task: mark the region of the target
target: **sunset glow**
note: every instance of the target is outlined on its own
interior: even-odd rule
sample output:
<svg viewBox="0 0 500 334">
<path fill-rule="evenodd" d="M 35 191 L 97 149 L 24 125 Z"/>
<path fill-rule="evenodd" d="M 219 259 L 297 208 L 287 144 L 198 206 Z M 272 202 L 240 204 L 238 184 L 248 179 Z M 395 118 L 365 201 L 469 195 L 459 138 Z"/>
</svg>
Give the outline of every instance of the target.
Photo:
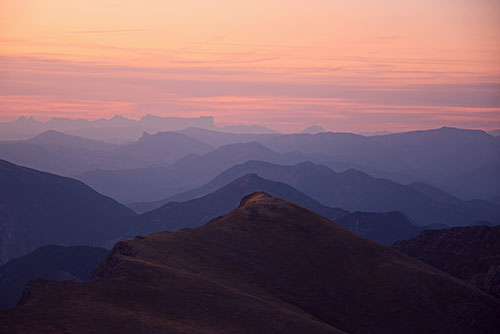
<svg viewBox="0 0 500 334">
<path fill-rule="evenodd" d="M 146 114 L 189 117 L 212 114 L 218 124 L 258 124 L 282 131 L 297 131 L 313 123 L 333 131 L 391 131 L 448 126 L 490 129 L 500 128 L 500 2 L 492 0 L 395 1 L 274 0 L 262 1 L 126 1 L 0 0 L 0 121 L 9 121 L 23 115 L 45 120 L 54 116 L 95 119 L 120 114 L 134 119 Z"/>
</svg>

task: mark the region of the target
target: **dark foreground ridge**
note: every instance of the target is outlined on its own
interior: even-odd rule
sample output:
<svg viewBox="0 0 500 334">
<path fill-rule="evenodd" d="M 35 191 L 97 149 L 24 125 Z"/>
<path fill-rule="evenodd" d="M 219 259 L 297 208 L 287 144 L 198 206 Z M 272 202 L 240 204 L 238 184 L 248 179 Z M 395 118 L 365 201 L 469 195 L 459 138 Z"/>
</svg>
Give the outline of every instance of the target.
<svg viewBox="0 0 500 334">
<path fill-rule="evenodd" d="M 60 281 L 34 280 L 29 283 L 18 308 L 0 312 L 0 332 L 7 333 L 303 333 L 491 333 L 500 327 L 500 301 L 461 281 L 395 250 L 377 244 L 347 231 L 323 217 L 298 205 L 261 193 L 255 193 L 244 198 L 237 209 L 198 228 L 140 236 L 119 242 L 95 271 L 91 281 L 84 283 Z"/>
</svg>

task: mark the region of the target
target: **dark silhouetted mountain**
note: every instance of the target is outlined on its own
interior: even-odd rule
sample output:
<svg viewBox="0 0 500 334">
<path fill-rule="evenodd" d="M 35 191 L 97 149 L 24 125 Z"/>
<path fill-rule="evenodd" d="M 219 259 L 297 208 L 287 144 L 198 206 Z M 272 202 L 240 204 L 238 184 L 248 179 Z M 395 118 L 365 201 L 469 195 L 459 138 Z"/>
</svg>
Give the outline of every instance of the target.
<svg viewBox="0 0 500 334">
<path fill-rule="evenodd" d="M 171 117 L 164 117 L 148 114 L 139 120 L 135 120 L 116 115 L 109 119 L 100 119 L 91 121 L 86 119 L 74 119 L 55 117 L 46 122 L 39 122 L 32 118 L 21 117 L 13 122 L 0 123 L 0 140 L 24 140 L 42 133 L 48 130 L 53 130 L 87 138 L 95 139 L 120 144 L 138 140 L 144 132 L 155 134 L 156 132 L 177 131 L 190 127 L 194 127 L 238 134 L 262 134 L 275 133 L 275 131 L 261 126 L 236 125 L 223 127 L 217 127 L 212 116 L 204 116 L 193 118 Z"/>
<path fill-rule="evenodd" d="M 419 233 L 420 228 L 411 223 L 406 216 L 399 212 L 394 211 L 392 212 L 383 213 L 363 212 L 355 212 L 335 220 L 335 222 L 352 232 L 371 240 L 386 245 L 392 245 L 394 242 L 411 238 Z"/>
<path fill-rule="evenodd" d="M 172 233 L 166 232 L 126 240 L 117 244 L 96 270 L 90 282 L 81 283 L 36 279 L 27 284 L 18 308 L 0 311 L 0 332 L 5 333 L 33 333 L 66 331 L 72 333 L 128 332 L 187 333 L 312 333 L 385 333 L 492 333 L 500 327 L 500 301 L 461 281 L 397 251 L 356 236 L 321 216 L 300 206 L 260 193 L 245 197 L 236 210 L 201 227 Z"/>
<path fill-rule="evenodd" d="M 100 192 L 125 203 L 152 201 L 163 199 L 191 188 L 197 187 L 207 182 L 229 167 L 250 160 L 262 160 L 277 163 L 296 163 L 308 159 L 300 154 L 279 154 L 256 142 L 240 144 L 225 145 L 204 155 L 191 154 L 166 167 L 158 166 L 153 166 L 146 168 L 126 170 L 100 170 L 88 172 L 77 177 Z"/>
<path fill-rule="evenodd" d="M 252 140 L 256 140 L 277 152 L 301 152 L 317 163 L 325 164 L 337 171 L 356 169 L 377 177 L 388 178 L 396 182 L 405 183 L 430 181 L 435 184 L 447 184 L 447 180 L 453 177 L 460 178 L 461 174 L 477 170 L 489 165 L 498 165 L 500 161 L 500 140 L 482 131 L 458 129 L 444 127 L 439 129 L 371 136 L 365 136 L 348 133 L 334 133 L 330 132 L 313 134 L 261 135 L 240 136 L 200 129 L 184 129 L 186 134 L 215 146 Z M 480 199 L 492 199 L 482 182 L 471 184 L 465 185 L 453 189 L 455 195 L 469 194 L 465 199 L 471 199 L 475 196 Z M 498 179 L 500 172 L 493 171 L 493 177 Z M 455 182 L 451 179 L 450 184 L 461 184 Z M 478 172 L 477 177 L 482 175 Z"/>
<path fill-rule="evenodd" d="M 42 146 L 56 147 L 60 147 L 76 149 L 80 149 L 92 151 L 109 151 L 118 148 L 118 145 L 89 139 L 81 137 L 70 135 L 56 131 L 52 130 L 48 130 L 39 135 L 25 141 L 26 143 L 30 143 L 35 144 Z"/>
<path fill-rule="evenodd" d="M 102 157 L 99 167 L 101 169 L 123 169 L 147 167 L 153 164 L 161 164 L 166 165 L 176 161 L 181 158 L 190 154 L 204 154 L 214 149 L 207 144 L 196 139 L 191 138 L 183 134 L 174 132 L 160 132 L 153 135 L 146 133 L 136 142 L 121 147 L 113 151 Z"/>
<path fill-rule="evenodd" d="M 110 119 L 99 119 L 94 121 L 90 121 L 86 119 L 74 119 L 54 117 L 50 120 L 46 122 L 39 122 L 31 118 L 22 117 L 14 122 L 0 123 L 0 139 L 5 140 L 22 140 L 36 135 L 48 130 L 54 130 L 78 136 L 100 140 L 121 143 L 137 140 L 141 136 L 143 132 L 154 133 L 166 131 L 180 130 L 190 126 L 213 129 L 218 129 L 214 124 L 213 117 L 208 116 L 204 116 L 196 118 L 162 117 L 151 115 L 144 116 L 138 121 L 116 115 Z"/>
<path fill-rule="evenodd" d="M 490 164 L 471 170 L 464 172 L 442 181 L 441 183 L 443 187 L 465 200 L 482 199 L 486 199 L 494 201 L 496 198 L 500 197 L 500 163 Z"/>
<path fill-rule="evenodd" d="M 391 149 L 391 156 L 383 157 L 388 159 L 387 163 L 394 164 L 394 168 L 405 169 L 407 173 L 420 176 L 431 181 L 437 182 L 442 179 L 495 162 L 500 162 L 500 143 L 495 138 L 480 130 L 467 130 L 443 127 L 435 130 L 416 131 L 403 133 L 372 137 L 375 140 L 382 143 Z M 377 166 L 382 168 L 387 170 L 387 166 Z"/>
<path fill-rule="evenodd" d="M 452 204 L 456 204 L 458 205 L 463 202 L 463 201 L 456 197 L 438 188 L 426 183 L 419 182 L 415 182 L 407 186 L 425 195 L 429 198 L 435 201 Z"/>
<path fill-rule="evenodd" d="M 80 137 L 73 136 L 50 130 L 30 140 L 14 142 L 0 142 L 0 157 L 12 162 L 25 165 L 29 167 L 66 176 L 70 176 L 92 170 L 101 169 L 111 169 L 115 170 L 147 167 L 153 164 L 169 164 L 189 154 L 202 154 L 211 151 L 212 147 L 207 144 L 179 133 L 171 132 L 161 132 L 154 135 L 145 134 L 136 142 L 121 146 L 95 141 Z"/>
<path fill-rule="evenodd" d="M 163 131 L 167 131 L 180 130 L 191 126 L 195 127 L 210 128 L 216 128 L 214 124 L 214 120 L 212 116 L 203 116 L 195 118 L 169 117 L 164 117 L 148 114 L 148 115 L 141 117 L 140 121 L 138 122 L 145 132 L 151 133 L 155 133 Z"/>
<path fill-rule="evenodd" d="M 32 168 L 67 176 L 97 168 L 96 163 L 100 162 L 116 145 L 106 143 L 69 135 L 54 131 L 47 131 L 40 135 L 30 139 L 21 141 L 8 141 L 0 142 L 0 158 L 18 164 Z"/>
<path fill-rule="evenodd" d="M 298 203 L 331 219 L 336 219 L 349 214 L 345 210 L 326 207 L 285 183 L 270 181 L 262 178 L 254 174 L 249 174 L 241 177 L 226 185 L 212 193 L 202 197 L 185 202 L 171 202 L 155 210 L 137 216 L 133 218 L 134 229 L 128 236 L 133 236 L 139 234 L 144 234 L 161 231 L 176 231 L 183 228 L 200 226 L 204 224 L 215 217 L 220 216 L 236 208 L 241 198 L 250 193 L 258 191 L 264 191 L 275 196 Z"/>
<path fill-rule="evenodd" d="M 122 221 L 135 215 L 132 211 L 110 198 L 101 195 L 79 181 L 19 166 L 0 160 L 0 263 L 4 263 L 11 258 L 19 257 L 43 245 L 49 244 L 72 245 L 91 245 L 100 246 L 110 239 L 114 238 L 124 229 Z"/>
<path fill-rule="evenodd" d="M 233 125 L 229 126 L 225 126 L 219 129 L 223 132 L 239 134 L 273 134 L 278 132 L 276 131 L 262 126 L 254 125 Z"/>
<path fill-rule="evenodd" d="M 75 246 L 67 247 L 61 246 L 50 245 L 43 246 L 28 254 L 22 257 L 10 260 L 5 264 L 0 267 L 0 309 L 15 307 L 20 298 L 25 284 L 30 280 L 34 278 L 42 278 L 56 280 L 62 280 L 85 281 L 89 280 L 93 271 L 104 258 L 107 254 L 108 250 L 101 248 L 85 246 Z"/>
<path fill-rule="evenodd" d="M 322 159 L 333 158 L 340 160 L 344 160 L 349 157 L 359 157 L 358 161 L 363 161 L 361 158 L 368 161 L 370 157 L 375 158 L 385 146 L 370 138 L 350 133 L 344 133 L 322 132 L 324 133 L 310 134 L 306 133 L 296 134 L 291 134 L 279 136 L 274 136 L 261 139 L 263 144 L 278 152 L 283 152 L 298 151 L 313 157 Z"/>
<path fill-rule="evenodd" d="M 175 195 L 163 200 L 155 202 L 135 203 L 130 207 L 140 213 L 152 210 L 170 202 L 175 201 L 182 202 L 201 197 L 214 192 L 234 180 L 247 174 L 253 173 L 267 179 L 285 183 L 294 187 L 314 198 L 319 201 L 327 202 L 331 204 L 328 198 L 332 190 L 327 183 L 330 178 L 337 174 L 327 167 L 313 164 L 309 162 L 300 163 L 293 166 L 278 165 L 263 161 L 251 160 L 238 165 L 233 166 L 220 174 L 212 180 L 201 187 L 189 190 Z"/>
<path fill-rule="evenodd" d="M 432 186 L 420 183 L 408 186 L 402 185 L 389 180 L 374 178 L 364 173 L 354 170 L 337 173 L 327 167 L 306 162 L 291 166 L 278 165 L 260 161 L 249 161 L 242 164 L 231 167 L 203 186 L 168 198 L 162 201 L 150 203 L 138 203 L 131 206 L 140 212 L 144 210 L 150 210 L 172 201 L 184 201 L 203 196 L 214 191 L 235 179 L 249 173 L 253 173 L 270 180 L 286 183 L 326 206 L 333 207 L 338 207 L 351 211 L 384 212 L 399 211 L 403 213 L 418 225 L 443 224 L 450 226 L 463 225 L 468 225 L 477 220 L 486 220 L 498 225 L 500 221 L 500 205 L 484 201 L 463 201 Z"/>
<path fill-rule="evenodd" d="M 279 134 L 237 134 L 224 132 L 201 128 L 189 127 L 185 129 L 177 132 L 185 134 L 191 137 L 207 143 L 214 147 L 218 147 L 226 145 L 256 141 L 266 138 L 278 136 L 282 136 Z"/>
<path fill-rule="evenodd" d="M 500 140 L 482 131 L 445 128 L 368 137 L 345 133 L 293 134 L 264 138 L 259 141 L 277 152 L 299 151 L 315 160 L 338 170 L 353 168 L 378 176 L 389 177 L 400 182 L 409 182 L 408 176 L 414 176 L 412 182 L 426 180 L 438 184 L 451 177 L 492 164 L 500 164 Z M 482 185 L 474 185 L 474 191 L 480 193 Z M 470 187 L 460 190 L 467 193 Z M 405 174 L 405 180 L 400 179 Z M 342 165 L 342 169 L 335 167 Z M 384 172 L 379 174 L 374 171 Z"/>
<path fill-rule="evenodd" d="M 360 212 L 350 213 L 342 209 L 326 207 L 292 187 L 283 183 L 264 179 L 254 174 L 247 174 L 235 180 L 210 194 L 184 202 L 171 202 L 153 211 L 134 217 L 136 228 L 127 236 L 162 231 L 174 231 L 187 227 L 196 227 L 235 208 L 238 203 L 238 198 L 255 191 L 264 191 L 272 195 L 294 202 L 319 213 L 357 234 L 389 246 L 396 241 L 410 238 L 418 234 L 420 229 L 411 222 L 402 214 L 398 212 L 382 213 L 370 213 Z"/>
<path fill-rule="evenodd" d="M 404 253 L 463 280 L 500 299 L 500 226 L 469 226 L 440 230 L 429 230 L 423 231 L 417 236 L 409 240 L 397 242 L 393 247 Z"/>
</svg>

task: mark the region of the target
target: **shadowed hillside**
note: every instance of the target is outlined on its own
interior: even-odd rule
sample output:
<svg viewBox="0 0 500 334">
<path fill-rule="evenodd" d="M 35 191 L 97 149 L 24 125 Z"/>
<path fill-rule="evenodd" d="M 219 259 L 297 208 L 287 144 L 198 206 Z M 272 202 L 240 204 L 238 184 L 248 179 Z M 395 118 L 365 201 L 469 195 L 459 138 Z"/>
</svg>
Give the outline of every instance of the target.
<svg viewBox="0 0 500 334">
<path fill-rule="evenodd" d="M 430 266 L 348 232 L 325 218 L 299 206 L 261 193 L 256 193 L 244 198 L 236 210 L 197 229 L 187 229 L 174 233 L 157 233 L 123 241 L 117 244 L 95 272 L 91 282 L 81 283 L 34 280 L 26 287 L 19 308 L 0 312 L 0 330 L 4 333 L 38 333 L 64 330 L 73 333 L 96 332 L 239 333 L 440 333 L 491 333 L 500 326 L 500 301 Z"/>
<path fill-rule="evenodd" d="M 132 211 L 114 200 L 98 193 L 79 181 L 19 166 L 0 160 L 0 263 L 4 263 L 9 259 L 21 256 L 43 245 L 49 244 L 72 245 L 88 245 L 101 246 L 110 239 L 115 238 L 124 229 L 123 222 L 136 214 Z"/>
<path fill-rule="evenodd" d="M 43 246 L 28 254 L 22 257 L 11 260 L 0 267 L 0 308 L 7 308 L 14 307 L 20 299 L 25 284 L 30 280 L 36 278 L 41 278 L 57 280 L 62 280 L 85 281 L 90 279 L 93 271 L 104 258 L 109 251 L 103 248 L 84 246 L 75 246 L 67 247 L 51 245 L 49 246 Z"/>
</svg>

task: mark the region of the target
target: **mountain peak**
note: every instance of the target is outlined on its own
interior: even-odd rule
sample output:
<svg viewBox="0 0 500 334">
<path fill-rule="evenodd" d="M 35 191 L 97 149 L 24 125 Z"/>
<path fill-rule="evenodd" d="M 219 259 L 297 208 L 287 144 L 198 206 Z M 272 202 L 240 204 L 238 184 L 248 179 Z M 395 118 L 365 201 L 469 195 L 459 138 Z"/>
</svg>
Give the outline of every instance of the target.
<svg viewBox="0 0 500 334">
<path fill-rule="evenodd" d="M 245 196 L 241 199 L 241 201 L 239 207 L 243 207 L 250 204 L 259 202 L 261 203 L 272 199 L 275 198 L 265 192 L 259 191 L 257 191 Z M 260 178 L 255 174 L 249 174 L 245 177 L 252 178 Z"/>
</svg>

